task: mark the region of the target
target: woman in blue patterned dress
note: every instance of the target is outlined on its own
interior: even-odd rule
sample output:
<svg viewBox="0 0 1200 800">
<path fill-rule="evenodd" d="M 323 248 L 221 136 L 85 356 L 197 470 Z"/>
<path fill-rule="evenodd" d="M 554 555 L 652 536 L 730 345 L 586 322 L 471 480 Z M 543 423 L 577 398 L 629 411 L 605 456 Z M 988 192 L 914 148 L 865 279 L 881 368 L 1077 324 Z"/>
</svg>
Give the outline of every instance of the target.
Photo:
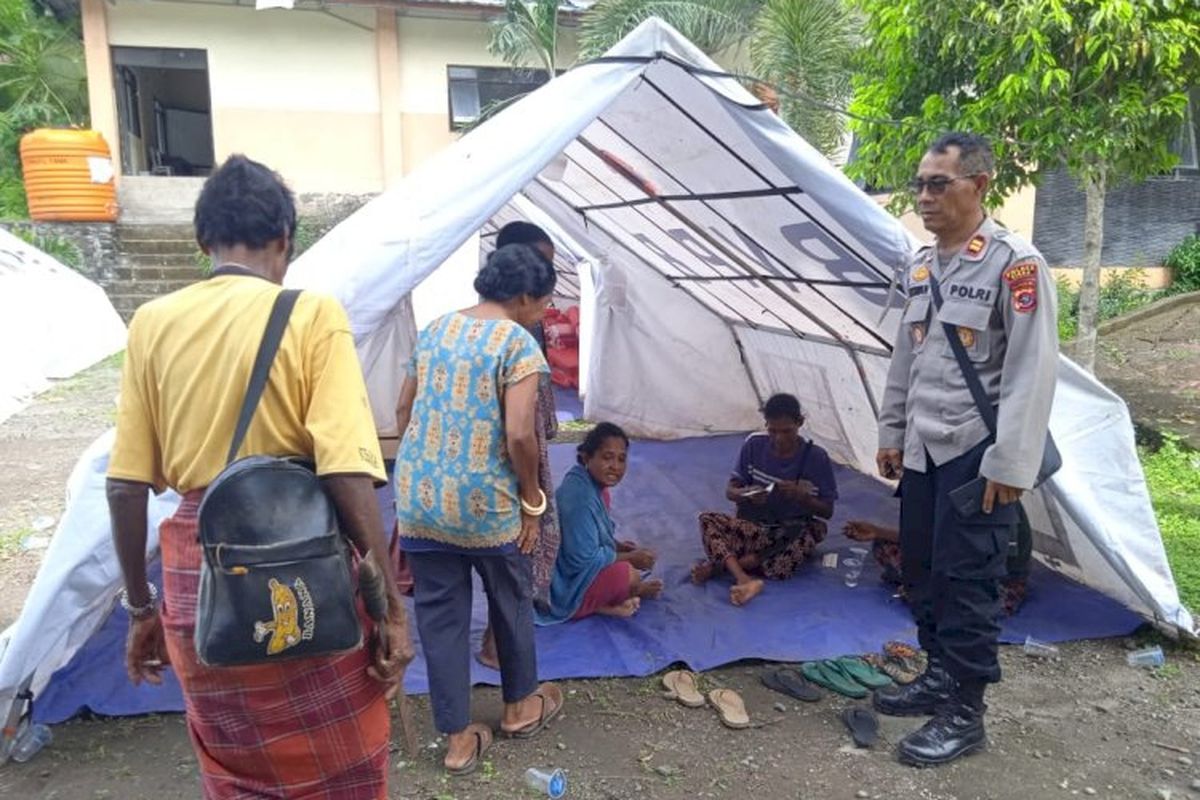
<svg viewBox="0 0 1200 800">
<path fill-rule="evenodd" d="M 454 775 L 473 771 L 493 739 L 489 726 L 470 722 L 470 625 L 472 601 L 471 569 L 480 573 L 488 598 L 490 623 L 496 638 L 504 703 L 501 731 L 517 738 L 531 737 L 562 710 L 563 694 L 553 683 L 538 686 L 529 555 L 535 548 L 548 500 L 538 483 L 539 456 L 535 424 L 535 404 L 540 375 L 549 369 L 538 345 L 528 329 L 544 315 L 556 281 L 552 266 L 528 245 L 516 244 L 496 249 L 474 281 L 482 302 L 434 321 L 420 334 L 396 410 L 403 438 L 397 457 L 394 486 L 401 543 L 412 567 L 417 624 L 428 670 L 435 725 L 449 740 L 444 766 Z"/>
</svg>

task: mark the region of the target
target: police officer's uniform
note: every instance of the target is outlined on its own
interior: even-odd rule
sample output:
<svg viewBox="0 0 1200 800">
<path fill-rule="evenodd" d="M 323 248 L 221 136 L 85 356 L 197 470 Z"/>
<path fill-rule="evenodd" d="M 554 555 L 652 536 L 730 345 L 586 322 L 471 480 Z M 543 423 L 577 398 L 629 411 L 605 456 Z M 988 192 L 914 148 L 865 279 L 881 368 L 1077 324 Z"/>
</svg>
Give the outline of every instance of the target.
<svg viewBox="0 0 1200 800">
<path fill-rule="evenodd" d="M 905 584 L 911 597 L 921 645 L 930 655 L 934 685 L 939 668 L 954 679 L 937 688 L 978 711 L 981 737 L 984 685 L 1000 679 L 997 651 L 999 606 L 997 581 L 1004 576 L 1006 555 L 1017 524 L 1017 505 L 995 505 L 991 514 L 960 518 L 947 493 L 979 476 L 1022 489 L 1032 488 L 1041 460 L 1056 378 L 1058 348 L 1055 289 L 1044 261 L 1033 246 L 988 218 L 957 255 L 944 262 L 933 245 L 919 251 L 902 277 L 907 299 L 893 353 L 879 419 L 879 448 L 903 450 L 904 473 L 901 482 L 901 548 Z M 941 323 L 950 323 L 976 368 L 987 396 L 998 406 L 997 436 L 994 442 L 976 406 Z M 877 707 L 889 713 L 933 713 L 932 703 L 887 708 L 887 698 L 876 698 Z M 931 278 L 939 282 L 943 304 L 939 313 L 932 296 Z M 903 696 L 913 700 L 922 691 L 916 687 Z"/>
</svg>

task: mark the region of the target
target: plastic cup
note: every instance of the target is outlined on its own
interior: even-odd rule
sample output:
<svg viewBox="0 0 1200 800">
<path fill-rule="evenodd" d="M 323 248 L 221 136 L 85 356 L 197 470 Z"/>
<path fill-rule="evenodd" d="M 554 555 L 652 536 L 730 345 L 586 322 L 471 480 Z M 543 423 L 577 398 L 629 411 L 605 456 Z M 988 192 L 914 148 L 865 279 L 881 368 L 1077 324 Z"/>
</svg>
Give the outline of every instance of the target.
<svg viewBox="0 0 1200 800">
<path fill-rule="evenodd" d="M 847 587 L 852 588 L 857 586 L 862 570 L 862 560 L 858 558 L 846 558 L 841 562 L 845 568 L 844 582 Z"/>
<path fill-rule="evenodd" d="M 869 552 L 869 548 L 859 545 L 849 547 L 849 550 L 851 557 L 859 559 L 865 563 L 866 557 Z"/>
<path fill-rule="evenodd" d="M 1165 662 L 1165 656 L 1160 646 L 1156 646 L 1131 652 L 1127 654 L 1127 662 L 1130 666 L 1147 668 L 1162 666 Z"/>
<path fill-rule="evenodd" d="M 525 771 L 525 781 L 527 786 L 540 795 L 555 799 L 563 797 L 566 791 L 567 785 L 566 777 L 561 769 L 543 770 L 531 767 Z"/>
<path fill-rule="evenodd" d="M 1059 648 L 1051 644 L 1036 639 L 1031 636 L 1027 636 L 1023 647 L 1025 654 L 1032 657 L 1047 658 L 1059 655 Z"/>
</svg>

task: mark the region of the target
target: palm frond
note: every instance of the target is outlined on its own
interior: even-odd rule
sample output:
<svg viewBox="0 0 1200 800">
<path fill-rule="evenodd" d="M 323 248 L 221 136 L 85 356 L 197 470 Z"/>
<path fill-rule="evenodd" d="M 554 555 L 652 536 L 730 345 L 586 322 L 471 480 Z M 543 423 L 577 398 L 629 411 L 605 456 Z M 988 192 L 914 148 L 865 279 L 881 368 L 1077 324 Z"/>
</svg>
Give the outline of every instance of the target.
<svg viewBox="0 0 1200 800">
<path fill-rule="evenodd" d="M 845 108 L 850 99 L 853 61 L 860 45 L 860 21 L 844 0 L 768 0 L 755 21 L 750 53 L 754 74 L 780 88 L 782 115 L 794 129 L 828 157 L 841 145 L 845 131 L 845 122 L 841 114 L 832 110 Z"/>
<path fill-rule="evenodd" d="M 659 17 L 676 29 L 710 56 L 728 50 L 744 42 L 751 34 L 755 15 L 763 5 L 763 0 L 600 0 L 584 16 L 580 26 L 580 55 L 582 59 L 599 57 L 649 17 Z M 798 3 L 803 0 L 790 0 Z"/>
<path fill-rule="evenodd" d="M 490 53 L 517 67 L 536 65 L 547 72 L 549 78 L 555 78 L 557 68 L 558 0 L 506 0 L 504 16 L 493 23 L 488 49 Z"/>
</svg>

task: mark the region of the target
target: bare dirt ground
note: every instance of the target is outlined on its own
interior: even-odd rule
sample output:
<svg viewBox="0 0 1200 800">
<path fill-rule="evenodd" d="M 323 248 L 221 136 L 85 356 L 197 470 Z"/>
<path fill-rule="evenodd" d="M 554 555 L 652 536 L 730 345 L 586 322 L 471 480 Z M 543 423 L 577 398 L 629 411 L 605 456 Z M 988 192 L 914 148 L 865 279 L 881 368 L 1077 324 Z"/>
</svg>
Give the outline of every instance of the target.
<svg viewBox="0 0 1200 800">
<path fill-rule="evenodd" d="M 610 800 L 625 798 L 917 798 L 932 800 L 1073 798 L 1200 798 L 1200 653 L 1167 646 L 1167 667 L 1151 672 L 1129 668 L 1124 661 L 1131 639 L 1066 644 L 1059 658 L 1044 661 L 1027 658 L 1018 648 L 1003 648 L 1004 681 L 990 695 L 990 750 L 940 770 L 914 770 L 894 763 L 891 748 L 917 721 L 883 719 L 883 740 L 871 750 L 855 750 L 837 715 L 852 702 L 831 695 L 814 704 L 797 704 L 760 686 L 761 664 L 741 664 L 704 674 L 705 685 L 741 691 L 756 727 L 741 731 L 723 729 L 711 709 L 686 709 L 662 697 L 657 678 L 568 681 L 568 707 L 563 717 L 534 742 L 498 742 L 477 774 L 453 780 L 444 776 L 425 698 L 414 698 L 423 749 L 416 760 L 397 750 L 393 755 L 392 798 L 477 800 L 526 796 L 521 776 L 528 766 L 557 766 L 569 773 L 568 797 Z M 42 553 L 23 549 L 38 518 L 61 514 L 65 480 L 78 455 L 111 421 L 119 369 L 112 361 L 64 383 L 0 426 L 0 625 L 15 620 Z M 82 720 L 54 727 L 54 743 L 28 764 L 0 767 L 0 797 L 48 800 L 199 798 L 197 771 L 181 715 Z M 1146 383 L 1146 369 L 1133 338 L 1114 345 L 1126 356 L 1123 379 Z M 474 693 L 478 718 L 499 722 L 499 691 L 480 688 Z M 1180 371 L 1162 367 L 1168 381 Z"/>
<path fill-rule="evenodd" d="M 1103 337 L 1098 348 L 1097 376 L 1125 399 L 1141 425 L 1155 430 L 1172 432 L 1182 437 L 1193 447 L 1200 448 L 1200 311 L 1200 303 L 1193 303 L 1147 319 Z"/>
</svg>

